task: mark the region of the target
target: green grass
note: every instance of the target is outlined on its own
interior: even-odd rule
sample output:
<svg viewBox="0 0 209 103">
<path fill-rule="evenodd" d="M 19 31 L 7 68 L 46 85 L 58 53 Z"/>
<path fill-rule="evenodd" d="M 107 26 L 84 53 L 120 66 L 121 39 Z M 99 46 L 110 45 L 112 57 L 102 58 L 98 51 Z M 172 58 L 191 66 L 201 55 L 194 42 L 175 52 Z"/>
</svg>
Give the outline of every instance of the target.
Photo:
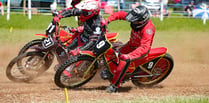
<svg viewBox="0 0 209 103">
<path fill-rule="evenodd" d="M 23 41 L 30 40 L 34 38 L 34 34 L 37 33 L 45 33 L 45 30 L 52 19 L 52 15 L 34 15 L 32 16 L 32 20 L 28 20 L 28 18 L 29 17 L 18 14 L 12 14 L 9 21 L 6 20 L 6 15 L 2 16 L 0 16 L 0 28 L 1 32 L 0 33 L 1 37 L 0 39 L 0 43 Z M 156 28 L 156 32 L 191 32 L 189 33 L 198 32 L 209 32 L 209 22 L 204 25 L 202 24 L 202 20 L 198 19 L 178 18 L 166 18 L 162 21 L 161 22 L 159 18 L 151 18 Z M 127 40 L 128 35 L 129 37 L 130 31 L 130 23 L 126 21 L 120 20 L 119 20 L 111 22 L 108 26 L 109 33 L 110 32 L 118 32 L 119 34 L 119 38 L 123 41 Z M 74 18 L 75 17 L 71 17 L 69 18 L 65 18 L 61 20 L 61 24 L 73 27 L 77 27 L 77 23 Z M 108 16 L 104 16 L 105 19 Z M 12 32 L 9 31 L 12 30 Z"/>
<path fill-rule="evenodd" d="M 25 16 L 17 14 L 13 14 L 13 16 L 12 14 L 9 21 L 6 20 L 6 16 L 0 16 L 0 28 L 7 28 L 7 29 L 11 27 L 15 28 L 16 29 L 38 29 L 42 30 L 46 29 L 50 22 L 51 22 L 52 18 L 52 16 L 48 15 L 33 15 L 31 20 L 29 20 L 27 16 Z M 66 18 L 68 19 L 63 19 L 62 21 L 65 25 L 65 23 L 71 25 L 76 26 L 75 20 L 72 19 L 74 18 Z"/>
<path fill-rule="evenodd" d="M 199 97 L 201 98 L 195 97 L 189 97 L 179 96 L 177 97 L 162 97 L 164 98 L 160 97 L 162 98 L 156 97 L 155 99 L 145 98 L 147 97 L 142 98 L 138 98 L 138 99 L 132 101 L 130 100 L 123 100 L 122 102 L 122 100 L 118 102 L 119 101 L 115 102 L 111 102 L 111 101 L 105 103 L 207 103 L 209 102 L 209 98 L 207 97 Z M 102 103 L 101 101 L 100 103 Z"/>
<path fill-rule="evenodd" d="M 44 33 L 44 31 L 30 29 L 24 30 L 16 29 L 14 28 L 10 29 L 6 29 L 2 28 L 4 29 L 0 29 L 1 33 L 0 31 L 0 44 L 10 44 L 19 43 L 23 42 L 21 43 L 26 43 L 28 41 L 36 38 L 40 38 L 40 37 L 33 35 L 36 33 Z"/>
<path fill-rule="evenodd" d="M 143 96 L 134 98 L 136 99 L 126 100 L 122 100 L 124 99 L 118 100 L 111 100 L 107 99 L 106 101 L 106 99 L 94 101 L 95 102 L 89 101 L 84 100 L 86 101 L 84 101 L 80 100 L 79 102 L 79 100 L 75 102 L 84 103 L 208 103 L 209 101 L 209 97 L 207 96 L 199 96 L 195 95 L 193 96 L 172 96 L 156 97 L 158 96 L 154 97 L 147 97 Z"/>
<path fill-rule="evenodd" d="M 197 19 L 191 18 L 192 19 L 184 18 L 166 18 L 162 21 L 159 20 L 159 18 L 154 18 L 152 19 L 154 24 L 156 27 L 156 31 L 195 31 L 195 32 L 199 31 L 203 32 L 202 31 L 206 32 L 206 31 L 208 32 L 209 31 L 208 26 L 209 28 L 209 22 L 207 21 L 208 22 L 204 25 L 203 26 L 203 21 L 201 19 Z"/>
<path fill-rule="evenodd" d="M 151 18 L 156 28 L 156 31 L 201 31 L 208 32 L 209 30 L 209 22 L 206 22 L 206 25 L 203 25 L 203 21 L 201 19 L 197 19 L 179 18 L 164 18 L 163 22 L 162 20 L 161 22 L 159 18 Z M 36 29 L 45 30 L 45 29 L 48 25 L 52 19 L 52 16 L 50 15 L 34 15 L 32 16 L 32 20 L 28 20 L 28 18 L 29 17 L 18 14 L 12 14 L 9 21 L 6 20 L 6 15 L 2 16 L 0 16 L 0 28 L 5 28 L 10 29 L 8 28 L 12 27 L 16 29 Z M 107 27 L 112 31 L 125 31 L 130 30 L 130 23 L 129 23 L 126 21 L 119 20 L 117 21 L 111 22 L 109 26 Z M 76 20 L 75 22 L 74 17 L 69 17 L 71 18 L 66 18 L 61 20 L 62 25 L 66 25 L 76 27 L 77 25 Z M 106 18 L 106 16 L 103 17 Z"/>
</svg>

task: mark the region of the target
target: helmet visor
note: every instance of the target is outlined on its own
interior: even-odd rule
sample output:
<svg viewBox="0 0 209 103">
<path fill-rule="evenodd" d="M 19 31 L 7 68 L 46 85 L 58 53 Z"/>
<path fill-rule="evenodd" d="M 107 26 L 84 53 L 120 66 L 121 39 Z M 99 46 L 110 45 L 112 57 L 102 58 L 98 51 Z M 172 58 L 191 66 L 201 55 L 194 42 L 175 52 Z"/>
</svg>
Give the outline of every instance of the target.
<svg viewBox="0 0 209 103">
<path fill-rule="evenodd" d="M 134 21 L 138 20 L 138 16 L 133 12 L 129 12 L 125 17 L 126 20 L 130 22 L 134 22 Z"/>
</svg>

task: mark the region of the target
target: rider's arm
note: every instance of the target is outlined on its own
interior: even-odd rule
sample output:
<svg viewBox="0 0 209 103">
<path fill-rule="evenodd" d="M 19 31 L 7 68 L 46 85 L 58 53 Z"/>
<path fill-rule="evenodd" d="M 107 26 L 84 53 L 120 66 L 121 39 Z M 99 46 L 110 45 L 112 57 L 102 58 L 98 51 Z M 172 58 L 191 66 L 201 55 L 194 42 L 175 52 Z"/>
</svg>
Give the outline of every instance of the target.
<svg viewBox="0 0 209 103">
<path fill-rule="evenodd" d="M 62 18 L 73 16 L 77 16 L 81 15 L 82 10 L 81 12 L 81 10 L 76 8 L 71 8 L 73 9 L 68 9 L 64 10 L 59 14 L 61 17 Z"/>
<path fill-rule="evenodd" d="M 73 16 L 77 16 L 81 15 L 82 11 L 79 9 L 75 8 L 69 9 L 71 8 L 67 9 L 66 9 L 60 12 L 58 13 L 60 14 L 56 14 L 53 18 L 53 23 L 55 23 L 59 22 L 61 18 L 63 18 Z"/>
<path fill-rule="evenodd" d="M 107 18 L 108 22 L 110 22 L 116 20 L 125 20 L 125 16 L 127 15 L 127 12 L 121 11 L 117 11 L 119 12 L 116 12 L 111 15 Z"/>
<path fill-rule="evenodd" d="M 143 30 L 142 32 L 141 30 L 142 35 L 140 35 L 141 39 L 139 42 L 140 42 L 140 46 L 130 53 L 128 54 L 132 60 L 133 59 L 136 57 L 139 57 L 144 55 L 149 52 L 150 49 L 153 41 L 154 33 L 155 35 L 155 30 L 154 26 L 147 26 L 149 27 L 145 27 Z M 135 42 L 137 42 L 136 40 Z"/>
</svg>

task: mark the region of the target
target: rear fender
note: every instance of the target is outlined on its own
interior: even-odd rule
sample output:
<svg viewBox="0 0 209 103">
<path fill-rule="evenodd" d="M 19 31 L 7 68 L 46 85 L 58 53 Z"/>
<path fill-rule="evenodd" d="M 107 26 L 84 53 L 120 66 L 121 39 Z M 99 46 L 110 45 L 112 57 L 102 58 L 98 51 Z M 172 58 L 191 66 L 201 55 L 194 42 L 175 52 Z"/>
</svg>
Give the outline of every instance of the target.
<svg viewBox="0 0 209 103">
<path fill-rule="evenodd" d="M 166 53 L 167 52 L 167 48 L 163 47 L 158 47 L 160 48 L 155 48 L 151 49 L 149 53 L 148 52 L 148 56 L 159 56 Z"/>
<path fill-rule="evenodd" d="M 167 52 L 167 48 L 163 47 L 158 47 L 160 48 L 152 48 L 147 55 L 147 56 L 144 57 L 135 61 L 136 63 L 137 61 L 137 65 L 140 65 L 150 61 L 153 59 L 158 58 L 162 58 L 160 57 L 165 56 L 163 55 Z"/>
<path fill-rule="evenodd" d="M 164 56 L 167 51 L 167 48 L 163 47 L 158 47 L 160 48 L 152 48 L 148 54 L 148 55 L 142 58 L 131 62 L 131 65 L 130 63 L 128 71 L 131 73 L 139 66 L 141 66 L 139 67 L 148 73 L 148 74 L 152 74 L 151 71 L 153 67 L 157 62 L 158 60 Z"/>
</svg>

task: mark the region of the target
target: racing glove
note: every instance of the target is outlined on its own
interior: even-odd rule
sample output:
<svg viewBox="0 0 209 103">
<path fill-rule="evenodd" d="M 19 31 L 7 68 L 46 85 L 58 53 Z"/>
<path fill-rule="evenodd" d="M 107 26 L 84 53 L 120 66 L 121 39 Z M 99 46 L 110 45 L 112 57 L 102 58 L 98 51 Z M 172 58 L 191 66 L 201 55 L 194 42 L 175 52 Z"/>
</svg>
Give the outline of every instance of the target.
<svg viewBox="0 0 209 103">
<path fill-rule="evenodd" d="M 53 17 L 53 22 L 54 24 L 59 23 L 59 22 L 62 17 L 61 15 L 57 15 Z"/>
<path fill-rule="evenodd" d="M 73 33 L 78 32 L 79 33 L 83 31 L 84 30 L 84 26 L 80 26 L 76 28 L 69 28 L 69 31 Z"/>
<path fill-rule="evenodd" d="M 125 61 L 130 60 L 130 58 L 128 54 L 120 54 L 119 58 L 121 58 L 119 59 Z"/>
<path fill-rule="evenodd" d="M 105 19 L 101 21 L 101 26 L 103 27 L 105 25 L 109 24 L 109 20 L 107 19 Z"/>
<path fill-rule="evenodd" d="M 80 49 L 78 47 L 77 49 L 71 50 L 69 53 L 73 56 L 79 55 L 80 53 Z"/>
</svg>

